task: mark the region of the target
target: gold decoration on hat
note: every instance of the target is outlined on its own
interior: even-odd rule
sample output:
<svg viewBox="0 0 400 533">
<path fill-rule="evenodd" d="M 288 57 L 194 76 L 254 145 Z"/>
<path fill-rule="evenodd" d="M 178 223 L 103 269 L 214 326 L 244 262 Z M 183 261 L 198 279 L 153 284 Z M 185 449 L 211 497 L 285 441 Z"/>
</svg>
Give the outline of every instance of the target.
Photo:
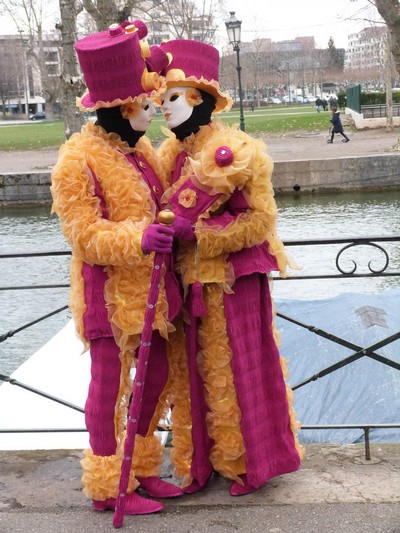
<svg viewBox="0 0 400 533">
<path fill-rule="evenodd" d="M 141 50 L 141 56 L 145 59 L 151 55 L 150 53 L 150 49 L 149 45 L 147 41 L 140 41 L 139 43 Z"/>
</svg>

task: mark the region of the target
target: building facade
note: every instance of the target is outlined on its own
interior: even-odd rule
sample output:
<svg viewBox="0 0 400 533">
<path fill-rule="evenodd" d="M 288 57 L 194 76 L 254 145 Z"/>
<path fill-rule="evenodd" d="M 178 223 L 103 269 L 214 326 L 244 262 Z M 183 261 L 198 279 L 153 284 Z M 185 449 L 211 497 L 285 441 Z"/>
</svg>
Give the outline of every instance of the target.
<svg viewBox="0 0 400 533">
<path fill-rule="evenodd" d="M 365 28 L 359 32 L 348 35 L 348 45 L 345 56 L 345 70 L 369 70 L 382 68 L 386 64 L 387 48 L 387 31 L 385 26 L 374 26 Z"/>
<path fill-rule="evenodd" d="M 45 111 L 46 92 L 57 92 L 58 90 L 61 65 L 59 41 L 51 36 L 45 37 L 42 43 L 32 42 L 27 36 L 21 35 L 0 35 L 0 69 L 1 73 L 0 80 L 0 112 L 8 114 L 22 114 L 29 115 L 39 111 Z"/>
</svg>

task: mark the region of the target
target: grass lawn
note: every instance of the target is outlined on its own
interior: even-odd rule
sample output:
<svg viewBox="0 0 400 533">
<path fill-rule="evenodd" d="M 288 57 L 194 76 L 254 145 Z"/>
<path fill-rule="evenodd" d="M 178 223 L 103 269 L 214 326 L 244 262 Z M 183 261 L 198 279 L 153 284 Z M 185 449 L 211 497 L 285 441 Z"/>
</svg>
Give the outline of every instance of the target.
<svg viewBox="0 0 400 533">
<path fill-rule="evenodd" d="M 64 126 L 63 122 L 56 122 L 45 121 L 41 122 L 33 122 L 28 124 L 14 125 L 2 125 L 0 128 L 0 150 L 34 150 L 49 147 L 56 147 L 63 143 L 65 138 L 64 133 Z"/>
<path fill-rule="evenodd" d="M 244 115 L 246 132 L 256 136 L 266 133 L 277 133 L 295 131 L 309 131 L 315 132 L 328 130 L 329 126 L 330 112 L 317 113 L 313 105 L 306 105 L 302 106 L 280 106 L 256 109 L 252 112 L 246 109 Z M 18 125 L 1 125 L 0 130 L 0 150 L 34 150 L 47 147 L 57 147 L 64 142 L 64 124 L 60 121 L 53 122 L 44 121 Z M 147 134 L 154 143 L 160 143 L 165 137 L 161 131 L 161 127 L 167 127 L 163 115 L 157 114 L 154 118 Z M 239 124 L 239 108 L 227 113 L 223 113 L 219 115 L 222 120 L 230 124 Z"/>
</svg>

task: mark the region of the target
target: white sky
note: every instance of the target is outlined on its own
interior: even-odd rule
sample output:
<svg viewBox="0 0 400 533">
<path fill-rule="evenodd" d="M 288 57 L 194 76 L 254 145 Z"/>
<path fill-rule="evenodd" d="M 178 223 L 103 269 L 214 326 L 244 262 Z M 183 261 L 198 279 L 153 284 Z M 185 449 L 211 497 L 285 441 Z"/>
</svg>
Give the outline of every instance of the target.
<svg viewBox="0 0 400 533">
<path fill-rule="evenodd" d="M 325 48 L 327 44 L 331 35 L 337 48 L 346 48 L 348 35 L 371 25 L 371 21 L 381 20 L 376 11 L 367 0 L 332 0 L 327 2 L 316 0 L 225 0 L 225 5 L 227 9 L 227 20 L 230 11 L 234 11 L 237 18 L 242 21 L 242 41 L 250 41 L 254 38 L 268 37 L 275 41 L 295 38 L 299 36 L 315 36 L 316 47 Z"/>
<path fill-rule="evenodd" d="M 346 48 L 348 35 L 369 26 L 371 22 L 379 20 L 375 10 L 367 0 L 333 0 L 326 2 L 315 0 L 224 0 L 226 11 L 225 21 L 229 18 L 229 12 L 234 10 L 238 19 L 242 21 L 242 41 L 248 42 L 255 38 L 267 37 L 275 41 L 290 39 L 300 36 L 315 36 L 316 47 L 325 48 L 331 35 L 337 48 Z M 43 2 L 47 15 L 48 27 L 53 29 L 59 0 L 48 0 Z M 16 33 L 16 27 L 0 14 L 0 34 Z M 219 47 L 227 45 L 226 25 L 222 21 L 219 27 Z"/>
</svg>

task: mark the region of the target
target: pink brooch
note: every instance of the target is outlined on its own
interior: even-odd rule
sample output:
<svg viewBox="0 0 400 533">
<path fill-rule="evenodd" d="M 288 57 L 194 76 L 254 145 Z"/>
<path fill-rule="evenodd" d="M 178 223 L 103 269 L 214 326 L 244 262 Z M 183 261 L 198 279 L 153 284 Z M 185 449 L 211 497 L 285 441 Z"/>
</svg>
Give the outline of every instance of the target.
<svg viewBox="0 0 400 533">
<path fill-rule="evenodd" d="M 216 149 L 214 158 L 215 162 L 218 167 L 225 167 L 232 164 L 233 160 L 234 159 L 232 150 L 227 146 L 221 146 Z"/>
<path fill-rule="evenodd" d="M 186 208 L 190 208 L 196 205 L 197 199 L 197 195 L 196 193 L 193 189 L 187 188 L 183 190 L 182 190 L 179 195 L 179 204 Z"/>
</svg>

